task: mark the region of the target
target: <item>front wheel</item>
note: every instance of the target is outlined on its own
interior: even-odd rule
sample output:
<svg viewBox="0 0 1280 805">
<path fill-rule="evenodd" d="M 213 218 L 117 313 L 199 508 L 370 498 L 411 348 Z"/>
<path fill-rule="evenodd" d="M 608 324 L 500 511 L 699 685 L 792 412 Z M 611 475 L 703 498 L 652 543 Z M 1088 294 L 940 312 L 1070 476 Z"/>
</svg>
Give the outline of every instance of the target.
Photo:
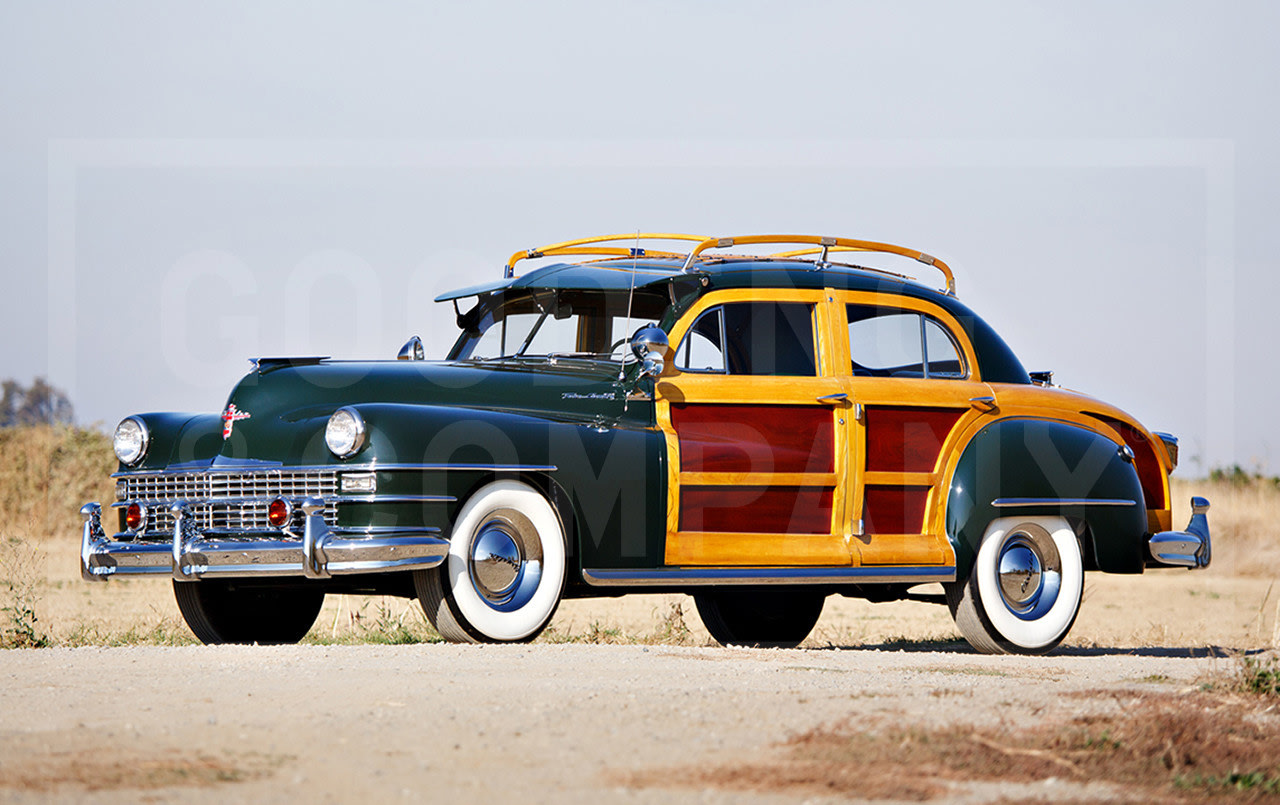
<svg viewBox="0 0 1280 805">
<path fill-rule="evenodd" d="M 566 539 L 558 516 L 545 497 L 531 486 L 514 481 L 495 481 L 479 489 L 464 505 L 453 527 L 448 556 L 441 567 L 414 572 L 416 593 L 427 617 L 438 632 L 449 642 L 516 642 L 532 640 L 547 626 L 559 603 L 566 577 Z"/>
<path fill-rule="evenodd" d="M 251 585 L 224 580 L 208 580 L 181 582 L 174 580 L 173 585 L 175 598 L 184 619 L 197 638 L 204 644 L 291 644 L 299 642 L 314 624 L 324 600 L 324 593 L 320 590 L 279 588 Z"/>
<path fill-rule="evenodd" d="M 1045 654 L 1062 642 L 1077 617 L 1083 593 L 1083 565 L 1079 542 L 1072 527 L 1061 517 L 1013 518 L 997 518 L 988 525 L 967 581 L 946 585 L 947 602 L 960 632 L 978 652 L 989 654 Z"/>
<path fill-rule="evenodd" d="M 784 589 L 738 590 L 729 589 L 696 593 L 694 597 L 696 606 L 705 627 L 716 641 L 727 646 L 794 648 L 806 638 L 818 621 L 825 602 L 825 595 L 813 591 Z"/>
</svg>

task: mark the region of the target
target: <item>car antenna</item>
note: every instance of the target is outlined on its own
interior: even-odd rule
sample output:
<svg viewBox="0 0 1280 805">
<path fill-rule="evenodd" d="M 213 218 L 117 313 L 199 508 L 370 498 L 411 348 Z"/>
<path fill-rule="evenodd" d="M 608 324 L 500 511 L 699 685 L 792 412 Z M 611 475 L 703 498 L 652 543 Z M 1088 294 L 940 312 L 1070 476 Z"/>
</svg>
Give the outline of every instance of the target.
<svg viewBox="0 0 1280 805">
<path fill-rule="evenodd" d="M 627 323 L 623 333 L 625 341 L 620 359 L 618 382 L 621 383 L 625 377 L 625 362 L 627 351 L 630 347 L 630 336 L 632 320 L 632 307 L 634 296 L 635 281 L 637 268 L 637 262 L 640 251 L 640 231 L 637 230 L 636 235 L 635 246 L 632 250 L 632 262 L 629 294 L 627 308 Z M 627 395 L 624 390 L 624 414 L 628 407 Z"/>
</svg>

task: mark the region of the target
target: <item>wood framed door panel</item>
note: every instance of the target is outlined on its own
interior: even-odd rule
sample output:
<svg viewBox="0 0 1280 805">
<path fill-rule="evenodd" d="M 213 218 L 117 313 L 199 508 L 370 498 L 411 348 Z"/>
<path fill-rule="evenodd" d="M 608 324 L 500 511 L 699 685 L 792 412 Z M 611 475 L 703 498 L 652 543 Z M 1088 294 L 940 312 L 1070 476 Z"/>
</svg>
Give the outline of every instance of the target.
<svg viewBox="0 0 1280 805">
<path fill-rule="evenodd" d="M 665 564 L 691 566 L 849 566 L 852 558 L 843 525 L 846 520 L 843 480 L 848 466 L 847 414 L 844 409 L 821 404 L 816 398 L 840 391 L 833 379 L 816 377 L 684 377 L 659 384 L 658 419 L 668 441 L 670 493 Z"/>
</svg>

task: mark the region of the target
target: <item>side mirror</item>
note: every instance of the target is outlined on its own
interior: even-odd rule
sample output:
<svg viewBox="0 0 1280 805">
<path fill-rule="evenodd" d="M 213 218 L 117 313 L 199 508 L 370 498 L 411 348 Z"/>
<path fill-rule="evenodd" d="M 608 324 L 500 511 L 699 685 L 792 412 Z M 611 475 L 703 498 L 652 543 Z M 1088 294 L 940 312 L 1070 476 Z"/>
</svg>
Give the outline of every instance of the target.
<svg viewBox="0 0 1280 805">
<path fill-rule="evenodd" d="M 630 344 L 634 353 L 642 362 L 642 376 L 656 377 L 662 373 L 665 367 L 665 358 L 669 343 L 666 332 L 655 326 L 648 326 L 639 330 L 632 338 Z"/>
<path fill-rule="evenodd" d="M 402 346 L 397 356 L 397 360 L 415 360 L 420 361 L 425 359 L 425 353 L 423 343 L 419 336 L 414 335 Z"/>
</svg>

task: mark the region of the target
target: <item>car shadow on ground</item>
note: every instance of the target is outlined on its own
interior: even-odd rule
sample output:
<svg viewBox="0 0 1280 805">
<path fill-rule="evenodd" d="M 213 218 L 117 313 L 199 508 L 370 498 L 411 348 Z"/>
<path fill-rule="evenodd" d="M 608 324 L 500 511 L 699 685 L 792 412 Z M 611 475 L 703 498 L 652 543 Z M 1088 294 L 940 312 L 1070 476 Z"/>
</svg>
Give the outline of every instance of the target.
<svg viewBox="0 0 1280 805">
<path fill-rule="evenodd" d="M 1262 649 L 1241 650 L 1218 646 L 1166 647 L 1146 647 L 1062 646 L 1053 650 L 1048 657 L 1128 656 L 1163 658 L 1224 658 L 1262 653 Z M 856 651 L 934 652 L 978 655 L 966 641 L 958 640 L 907 640 L 855 645 L 830 645 L 816 648 L 813 650 Z"/>
</svg>

